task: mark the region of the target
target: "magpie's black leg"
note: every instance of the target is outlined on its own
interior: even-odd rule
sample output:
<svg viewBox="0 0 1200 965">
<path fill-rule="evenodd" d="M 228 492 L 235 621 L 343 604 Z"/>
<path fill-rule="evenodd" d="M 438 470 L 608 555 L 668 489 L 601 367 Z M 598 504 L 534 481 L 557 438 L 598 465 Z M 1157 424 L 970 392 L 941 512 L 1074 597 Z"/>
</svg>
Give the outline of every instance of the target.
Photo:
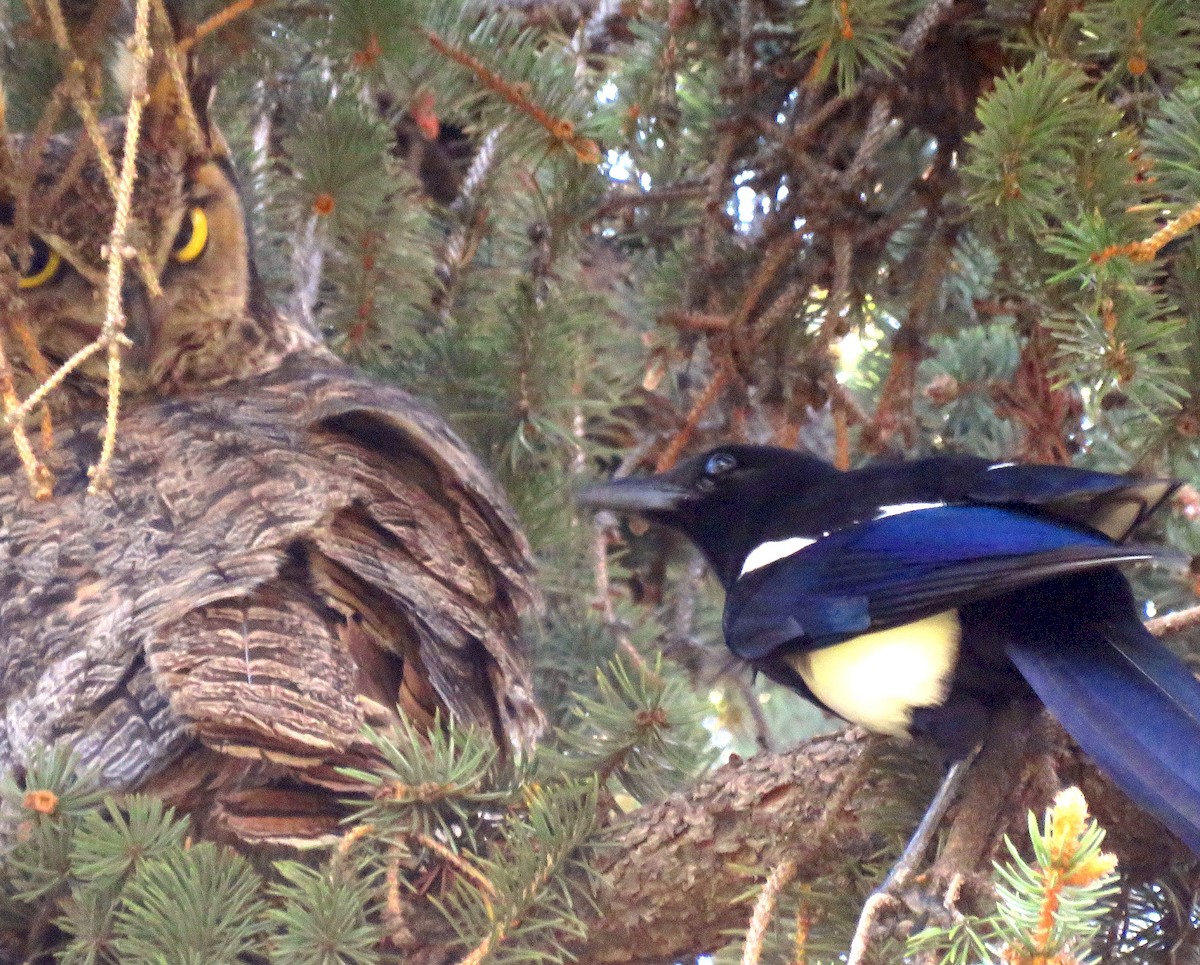
<svg viewBox="0 0 1200 965">
<path fill-rule="evenodd" d="M 846 965 L 860 965 L 864 962 L 870 935 L 877 916 L 884 905 L 899 898 L 895 892 L 906 884 L 922 860 L 947 810 L 956 797 L 971 766 L 981 749 L 977 746 L 965 756 L 952 764 L 901 855 L 883 882 L 867 899 L 860 916 Z"/>
<path fill-rule="evenodd" d="M 979 752 L 978 745 L 963 758 L 954 762 L 950 767 L 904 850 L 876 892 L 887 892 L 906 883 L 924 856 L 947 810 L 956 797 L 969 770 Z"/>
</svg>

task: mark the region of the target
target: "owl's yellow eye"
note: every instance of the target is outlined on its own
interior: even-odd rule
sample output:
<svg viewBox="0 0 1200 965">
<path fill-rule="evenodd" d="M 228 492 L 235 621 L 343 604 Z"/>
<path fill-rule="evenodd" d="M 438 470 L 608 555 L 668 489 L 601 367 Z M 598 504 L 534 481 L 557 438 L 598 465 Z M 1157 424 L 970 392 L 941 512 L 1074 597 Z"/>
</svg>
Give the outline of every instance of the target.
<svg viewBox="0 0 1200 965">
<path fill-rule="evenodd" d="M 195 261 L 205 250 L 209 235 L 207 216 L 202 208 L 194 207 L 185 218 L 180 228 L 173 245 L 172 257 L 177 262 L 185 264 Z"/>
<path fill-rule="evenodd" d="M 28 269 L 19 275 L 18 286 L 23 290 L 37 288 L 53 280 L 59 272 L 62 264 L 61 256 L 42 239 L 35 236 L 30 238 L 31 256 Z M 19 264 L 14 256 L 14 265 L 20 270 Z"/>
</svg>

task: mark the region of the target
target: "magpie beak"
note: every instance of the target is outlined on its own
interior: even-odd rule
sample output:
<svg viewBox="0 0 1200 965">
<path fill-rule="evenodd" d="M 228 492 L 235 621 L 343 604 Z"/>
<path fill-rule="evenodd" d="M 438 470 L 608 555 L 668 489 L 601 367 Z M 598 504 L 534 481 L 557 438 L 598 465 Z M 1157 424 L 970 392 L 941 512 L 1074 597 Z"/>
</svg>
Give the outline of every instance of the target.
<svg viewBox="0 0 1200 965">
<path fill-rule="evenodd" d="M 658 476 L 626 478 L 607 484 L 590 486 L 580 491 L 577 497 L 578 503 L 589 508 L 650 515 L 659 514 L 675 514 L 689 498 L 689 491 L 671 479 L 667 473 Z"/>
</svg>

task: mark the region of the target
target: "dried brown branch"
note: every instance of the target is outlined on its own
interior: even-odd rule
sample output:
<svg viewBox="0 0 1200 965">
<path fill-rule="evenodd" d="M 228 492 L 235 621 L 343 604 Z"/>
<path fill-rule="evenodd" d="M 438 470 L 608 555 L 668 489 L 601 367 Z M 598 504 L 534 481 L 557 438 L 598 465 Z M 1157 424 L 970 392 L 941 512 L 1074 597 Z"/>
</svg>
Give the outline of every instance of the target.
<svg viewBox="0 0 1200 965">
<path fill-rule="evenodd" d="M 605 197 L 596 208 L 595 217 L 600 218 L 606 217 L 624 209 L 671 203 L 701 197 L 709 190 L 708 185 L 702 182 L 689 183 L 685 182 L 651 189 L 646 191 L 624 189 L 614 190 Z"/>
<path fill-rule="evenodd" d="M 52 493 L 53 477 L 45 465 L 38 459 L 31 446 L 25 431 L 23 419 L 14 418 L 13 413 L 20 407 L 16 392 L 14 374 L 5 349 L 3 336 L 0 334 L 0 396 L 2 396 L 6 419 L 10 420 L 9 425 L 10 434 L 33 493 L 38 500 L 48 499 Z"/>
<path fill-rule="evenodd" d="M 673 311 L 664 313 L 657 318 L 659 322 L 684 331 L 709 332 L 723 332 L 728 330 L 730 326 L 730 320 L 727 316 L 696 312 Z"/>
<path fill-rule="evenodd" d="M 660 456 L 656 464 L 656 471 L 662 472 L 674 466 L 689 443 L 705 413 L 727 387 L 732 379 L 729 367 L 722 366 L 714 374 L 707 386 L 693 403 L 681 427 Z"/>
<path fill-rule="evenodd" d="M 18 237 L 27 236 L 29 195 L 37 162 L 67 99 L 82 119 L 88 140 L 114 197 L 116 213 L 106 252 L 105 318 L 99 337 L 51 372 L 27 328 L 15 327 L 30 368 L 40 383 L 27 398 L 19 402 L 7 357 L 3 363 L 5 422 L 24 463 L 32 454 L 24 434 L 24 420 L 85 361 L 105 349 L 108 361 L 107 416 L 100 457 L 90 471 L 92 492 L 107 486 L 107 470 L 114 451 L 121 390 L 121 348 L 129 343 L 122 333 L 124 319 L 121 295 L 126 259 L 134 258 L 153 293 L 159 286 L 144 257 L 128 247 L 125 240 L 130 216 L 141 120 L 148 98 L 147 82 L 152 51 L 149 43 L 151 0 L 137 0 L 134 29 L 130 44 L 133 55 L 131 100 L 125 119 L 125 137 L 121 168 L 118 172 L 84 79 L 93 67 L 79 57 L 71 40 L 60 0 L 47 0 L 46 10 L 54 40 L 63 62 L 64 79 L 53 93 L 22 161 L 25 170 L 19 174 L 15 226 Z M 62 195 L 81 170 L 86 156 L 82 140 L 59 182 L 47 192 L 51 200 Z M 51 481 L 47 472 L 27 463 L 27 470 L 38 498 L 48 498 Z M 43 437 L 48 440 L 51 436 L 48 415 L 43 421 Z"/>
<path fill-rule="evenodd" d="M 1195 606 L 1190 608 L 1149 620 L 1146 625 L 1148 630 L 1157 637 L 1167 637 L 1193 628 L 1200 625 L 1200 606 Z"/>
<path fill-rule="evenodd" d="M 271 0 L 236 0 L 202 22 L 193 30 L 189 36 L 180 40 L 177 46 L 177 50 L 180 55 L 186 55 L 194 45 L 208 36 L 216 32 L 257 7 L 263 6 Z"/>
<path fill-rule="evenodd" d="M 767 929 L 773 916 L 779 896 L 783 889 L 794 877 L 797 869 L 795 861 L 788 857 L 775 867 L 768 877 L 754 907 L 749 926 L 742 958 L 742 965 L 759 965 L 761 958 Z"/>
</svg>

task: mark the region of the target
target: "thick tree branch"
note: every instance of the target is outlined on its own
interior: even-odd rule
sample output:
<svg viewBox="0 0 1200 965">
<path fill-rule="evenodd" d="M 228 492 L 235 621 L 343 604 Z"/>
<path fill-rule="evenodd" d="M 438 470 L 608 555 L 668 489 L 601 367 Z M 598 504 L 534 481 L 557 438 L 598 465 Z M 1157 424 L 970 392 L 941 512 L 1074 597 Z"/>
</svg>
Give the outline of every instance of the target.
<svg viewBox="0 0 1200 965">
<path fill-rule="evenodd" d="M 794 882 L 807 883 L 839 870 L 877 861 L 885 840 L 875 816 L 906 792 L 898 787 L 894 769 L 883 766 L 880 752 L 894 753 L 895 745 L 853 729 L 809 741 L 788 753 L 762 754 L 726 765 L 687 790 L 613 821 L 600 852 L 602 882 L 585 942 L 571 947 L 580 965 L 659 965 L 723 947 L 732 932 L 746 929 L 764 872 L 789 859 L 796 866 Z M 1105 848 L 1118 854 L 1123 872 L 1135 879 L 1159 874 L 1178 846 L 1164 829 L 1134 806 L 1087 761 L 1062 730 L 1043 712 L 1022 720 L 1014 717 L 1006 747 L 980 760 L 950 818 L 944 847 L 930 880 L 943 884 L 954 877 L 981 885 L 1005 833 L 1023 842 L 1027 809 L 1042 810 L 1062 785 L 1080 785 L 1094 814 L 1108 831 Z M 405 961 L 425 963 L 449 961 L 443 921 L 434 923 L 431 910 L 410 906 Z M 969 886 L 962 900 L 969 901 L 981 891 Z M 922 767 L 920 756 L 913 754 L 913 768 Z"/>
<path fill-rule="evenodd" d="M 661 963 L 727 945 L 729 929 L 745 928 L 754 902 L 750 890 L 762 880 L 747 869 L 771 868 L 786 857 L 796 862 L 796 881 L 812 880 L 849 861 L 869 857 L 879 844 L 858 814 L 887 796 L 880 782 L 887 775 L 862 767 L 872 739 L 855 730 L 816 739 L 787 754 L 763 754 L 725 766 L 690 789 L 636 812 L 629 823 L 612 829 L 612 848 L 606 854 L 603 889 L 598 898 L 600 913 L 591 926 L 586 946 L 574 950 L 580 963 Z M 838 794 L 848 784 L 858 785 L 848 794 Z"/>
<path fill-rule="evenodd" d="M 725 766 L 690 789 L 636 812 L 629 823 L 613 828 L 596 915 L 585 946 L 575 949 L 581 963 L 640 965 L 675 960 L 724 946 L 730 930 L 745 929 L 753 906 L 753 886 L 762 882 L 746 869 L 773 867 L 786 858 L 796 863 L 795 881 L 810 882 L 838 868 L 874 859 L 882 843 L 870 815 L 893 800 L 897 789 L 870 749 L 884 743 L 855 729 L 811 741 L 786 754 L 763 754 Z M 1124 872 L 1135 877 L 1159 874 L 1175 848 L 1184 853 L 1163 828 L 1138 809 L 1093 766 L 1048 715 L 1011 723 L 1025 737 L 1002 742 L 1012 746 L 981 761 L 971 776 L 946 838 L 948 846 L 934 868 L 936 880 L 988 870 L 1005 833 L 1023 841 L 1026 809 L 1042 810 L 1061 785 L 1081 786 L 1094 813 L 1108 832 L 1106 848 L 1118 854 Z M 970 804 L 981 800 L 1004 805 L 984 809 Z M 834 815 L 827 812 L 834 798 L 841 798 Z"/>
</svg>

